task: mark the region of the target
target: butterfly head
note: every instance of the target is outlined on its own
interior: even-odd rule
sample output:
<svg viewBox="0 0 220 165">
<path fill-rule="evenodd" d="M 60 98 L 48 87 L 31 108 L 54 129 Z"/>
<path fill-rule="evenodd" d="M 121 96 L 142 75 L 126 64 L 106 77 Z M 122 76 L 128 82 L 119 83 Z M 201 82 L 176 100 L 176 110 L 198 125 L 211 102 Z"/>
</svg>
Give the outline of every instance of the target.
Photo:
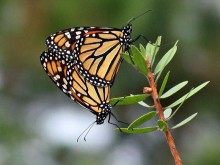
<svg viewBox="0 0 220 165">
<path fill-rule="evenodd" d="M 103 124 L 106 118 L 111 112 L 111 110 L 112 106 L 110 104 L 106 103 L 103 104 L 99 106 L 102 108 L 102 111 L 97 114 L 96 121 L 97 124 Z"/>
</svg>

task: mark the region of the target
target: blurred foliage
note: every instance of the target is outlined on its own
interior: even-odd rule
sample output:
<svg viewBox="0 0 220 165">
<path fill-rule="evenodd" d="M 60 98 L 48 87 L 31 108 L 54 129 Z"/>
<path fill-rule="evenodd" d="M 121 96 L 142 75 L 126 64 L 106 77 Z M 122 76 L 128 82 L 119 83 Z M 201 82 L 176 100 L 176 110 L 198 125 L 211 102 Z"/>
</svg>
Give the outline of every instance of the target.
<svg viewBox="0 0 220 165">
<path fill-rule="evenodd" d="M 101 130 L 96 139 L 101 142 L 99 146 L 89 147 L 92 141 L 80 144 L 75 143 L 75 139 L 71 137 L 73 141 L 73 145 L 59 145 L 50 141 L 40 134 L 43 127 L 37 127 L 41 124 L 39 118 L 44 116 L 49 117 L 54 115 L 58 112 L 57 107 L 63 105 L 61 109 L 64 110 L 66 106 L 71 107 L 74 115 L 79 107 L 66 98 L 52 83 L 42 69 L 39 59 L 41 52 L 46 49 L 44 43 L 46 37 L 55 32 L 67 28 L 77 26 L 93 26 L 122 27 L 130 18 L 150 9 L 154 11 L 134 21 L 132 38 L 140 34 L 146 36 L 150 41 L 154 41 L 160 34 L 163 39 L 158 57 L 163 55 L 178 39 L 179 41 L 177 54 L 165 72 L 172 70 L 165 91 L 179 82 L 190 80 L 189 88 L 184 90 L 171 99 L 174 100 L 202 82 L 210 80 L 210 85 L 184 105 L 174 121 L 173 126 L 192 112 L 200 112 L 197 118 L 188 125 L 174 131 L 174 136 L 184 164 L 198 165 L 216 164 L 220 162 L 219 154 L 218 140 L 220 136 L 219 126 L 220 108 L 219 100 L 220 96 L 220 85 L 219 73 L 220 49 L 219 45 L 220 41 L 220 2 L 216 0 L 174 1 L 169 0 L 165 1 L 143 0 L 110 0 L 106 1 L 98 0 L 94 1 L 77 0 L 73 1 L 69 0 L 65 1 L 55 0 L 44 1 L 21 0 L 0 1 L 0 106 L 0 164 L 9 165 L 24 165 L 29 164 L 33 165 L 46 164 L 60 165 L 71 164 L 83 165 L 90 164 L 114 164 L 148 164 L 165 165 L 173 161 L 164 138 L 160 133 L 154 133 L 144 136 L 118 134 L 111 140 L 111 144 L 100 150 L 101 145 L 108 135 L 102 136 L 101 126 L 94 126 Z M 146 83 L 142 75 L 137 72 L 127 64 L 123 62 L 112 91 L 112 98 L 141 92 Z M 138 106 L 120 106 L 117 116 L 124 121 L 132 121 L 144 111 Z M 74 134 L 81 134 L 80 130 L 76 128 L 83 123 L 71 126 L 75 128 Z M 54 123 L 55 132 L 59 132 L 59 124 Z M 146 41 L 141 39 L 134 44 L 142 43 L 146 46 Z M 161 103 L 168 106 L 172 101 L 166 100 Z M 112 127 L 111 134 L 115 134 Z M 142 154 L 147 152 L 147 156 Z M 128 109 L 136 109 L 131 111 Z"/>
</svg>

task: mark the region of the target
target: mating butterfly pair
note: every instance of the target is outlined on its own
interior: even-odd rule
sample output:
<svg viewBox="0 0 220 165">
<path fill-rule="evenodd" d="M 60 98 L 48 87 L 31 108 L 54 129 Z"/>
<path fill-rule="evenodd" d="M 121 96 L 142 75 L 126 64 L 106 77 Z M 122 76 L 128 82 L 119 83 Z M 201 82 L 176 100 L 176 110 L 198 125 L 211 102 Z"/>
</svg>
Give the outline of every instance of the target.
<svg viewBox="0 0 220 165">
<path fill-rule="evenodd" d="M 80 27 L 64 30 L 51 35 L 47 38 L 46 43 L 49 50 L 42 53 L 40 59 L 43 67 L 49 76 L 58 87 L 69 97 L 84 107 L 88 109 L 97 116 L 96 121 L 97 124 L 102 124 L 108 115 L 110 120 L 112 106 L 110 104 L 110 88 L 113 84 L 115 78 L 120 66 L 122 60 L 120 53 L 129 49 L 131 42 L 130 36 L 132 28 L 130 22 L 129 24 L 121 29 L 101 27 Z"/>
<path fill-rule="evenodd" d="M 127 25 L 121 29 L 104 27 L 79 27 L 63 30 L 49 36 L 46 41 L 46 44 L 48 48 L 48 52 L 42 52 L 40 59 L 44 69 L 56 85 L 69 97 L 84 107 L 90 110 L 94 114 L 96 115 L 96 124 L 102 124 L 109 114 L 109 118 L 108 122 L 110 123 L 110 118 L 112 114 L 111 111 L 112 106 L 110 104 L 110 88 L 113 84 L 123 58 L 119 55 L 124 51 L 128 51 L 131 43 L 137 39 L 131 40 L 131 30 L 132 32 L 131 22 L 141 16 L 152 10 L 149 10 L 129 20 Z"/>
</svg>

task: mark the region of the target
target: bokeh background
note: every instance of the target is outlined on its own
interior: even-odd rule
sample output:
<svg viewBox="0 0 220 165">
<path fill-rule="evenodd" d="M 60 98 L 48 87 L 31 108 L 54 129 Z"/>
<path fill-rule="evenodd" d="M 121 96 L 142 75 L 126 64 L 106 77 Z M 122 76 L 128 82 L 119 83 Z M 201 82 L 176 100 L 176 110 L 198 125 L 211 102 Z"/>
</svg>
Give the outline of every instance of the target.
<svg viewBox="0 0 220 165">
<path fill-rule="evenodd" d="M 55 32 L 66 28 L 78 26 L 94 26 L 123 27 L 129 19 L 149 9 L 155 10 L 132 22 L 133 28 L 132 39 L 141 33 L 154 43 L 158 35 L 162 35 L 162 44 L 158 57 L 162 55 L 179 39 L 177 55 L 166 70 L 172 71 L 166 90 L 182 81 L 189 80 L 188 86 L 169 99 L 161 102 L 165 106 L 171 103 L 194 87 L 208 80 L 212 81 L 207 87 L 187 101 L 179 112 L 170 123 L 171 127 L 195 112 L 200 114 L 190 123 L 172 132 L 178 149 L 184 164 L 191 165 L 213 165 L 220 164 L 220 146 L 219 142 L 220 136 L 220 101 L 220 77 L 220 0 L 214 0 L 175 1 L 169 0 L 164 1 L 144 0 L 90 0 L 68 0 L 64 1 L 58 0 L 40 1 L 26 0 L 10 0 L 6 1 L 0 0 L 0 7 L 0 165 L 7 165 L 125 165 L 153 165 L 169 165 L 174 163 L 164 136 L 161 132 L 155 132 L 143 135 L 131 135 L 114 132 L 114 126 L 106 123 L 100 126 L 94 126 L 89 133 L 85 143 L 82 137 L 78 143 L 76 141 L 77 137 L 94 121 L 95 116 L 65 96 L 52 82 L 45 73 L 38 59 L 42 51 L 46 50 L 45 44 L 45 38 Z M 125 62 L 121 67 L 111 93 L 111 97 L 125 96 L 131 94 L 139 94 L 147 83 L 143 76 Z M 115 106 L 113 111 L 121 121 L 132 122 L 135 118 L 149 111 L 136 104 L 131 106 Z M 140 39 L 135 44 L 141 43 L 146 44 L 146 40 Z M 155 125 L 154 121 L 148 125 Z M 151 104 L 151 100 L 146 101 Z"/>
</svg>

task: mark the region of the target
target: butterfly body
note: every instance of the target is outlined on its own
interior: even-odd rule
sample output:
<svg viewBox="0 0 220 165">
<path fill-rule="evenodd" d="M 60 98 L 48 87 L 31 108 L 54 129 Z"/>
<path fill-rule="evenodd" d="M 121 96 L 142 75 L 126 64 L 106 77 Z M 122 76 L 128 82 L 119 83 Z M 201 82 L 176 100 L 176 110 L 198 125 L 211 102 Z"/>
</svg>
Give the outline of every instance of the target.
<svg viewBox="0 0 220 165">
<path fill-rule="evenodd" d="M 79 27 L 63 30 L 51 35 L 47 38 L 46 43 L 49 51 L 55 52 L 58 56 L 58 60 L 64 60 L 68 64 L 72 63 L 74 64 L 76 63 L 80 73 L 88 81 L 93 85 L 102 87 L 105 86 L 112 86 L 114 80 L 119 68 L 122 61 L 120 54 L 122 52 L 129 50 L 131 42 L 132 42 L 130 37 L 132 29 L 131 25 L 129 24 L 121 29 L 116 28 L 100 27 Z"/>
</svg>

